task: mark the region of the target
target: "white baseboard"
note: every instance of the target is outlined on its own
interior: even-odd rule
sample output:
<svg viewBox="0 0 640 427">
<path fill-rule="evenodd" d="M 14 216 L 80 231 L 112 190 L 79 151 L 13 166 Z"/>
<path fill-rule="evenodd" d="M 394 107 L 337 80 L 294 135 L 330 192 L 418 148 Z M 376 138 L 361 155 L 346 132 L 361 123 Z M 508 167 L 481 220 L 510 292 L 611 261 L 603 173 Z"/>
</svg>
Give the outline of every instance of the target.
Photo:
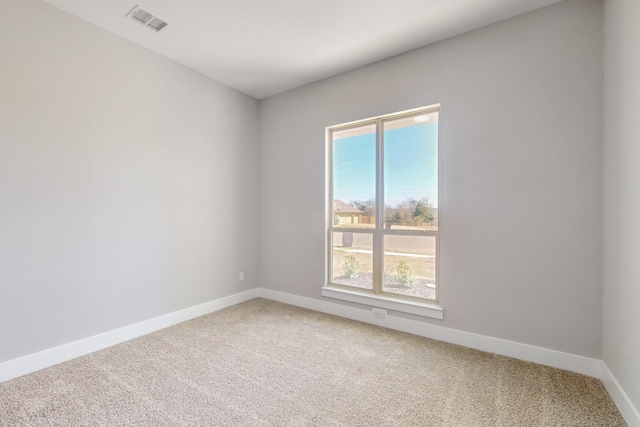
<svg viewBox="0 0 640 427">
<path fill-rule="evenodd" d="M 33 372 L 112 346 L 119 343 L 151 333 L 206 314 L 256 298 L 258 294 L 258 289 L 252 289 L 247 291 L 222 298 L 174 312 L 121 328 L 49 349 L 5 362 L 0 363 L 0 382 L 5 381 Z"/>
<path fill-rule="evenodd" d="M 260 297 L 302 307 L 321 312 L 377 325 L 400 331 L 497 354 L 574 372 L 600 379 L 601 373 L 602 361 L 600 360 L 501 339 L 430 324 L 389 315 L 384 319 L 375 318 L 371 310 L 361 309 L 325 301 L 259 288 L 258 293 Z"/>
<path fill-rule="evenodd" d="M 629 427 L 640 427 L 640 413 L 634 405 L 617 380 L 603 361 L 602 364 L 602 382 L 604 383 L 605 387 L 612 398 Z"/>
</svg>

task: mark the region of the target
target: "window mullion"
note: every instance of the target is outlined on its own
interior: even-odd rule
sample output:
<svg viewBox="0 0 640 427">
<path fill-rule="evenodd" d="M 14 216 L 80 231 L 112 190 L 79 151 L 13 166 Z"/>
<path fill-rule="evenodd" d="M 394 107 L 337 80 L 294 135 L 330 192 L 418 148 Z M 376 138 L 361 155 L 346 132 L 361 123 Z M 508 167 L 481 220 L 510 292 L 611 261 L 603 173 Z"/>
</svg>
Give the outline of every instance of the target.
<svg viewBox="0 0 640 427">
<path fill-rule="evenodd" d="M 328 211 L 327 215 L 327 232 L 326 241 L 328 241 L 326 257 L 328 269 L 328 273 L 326 282 L 329 283 L 334 274 L 333 271 L 333 237 L 332 228 L 334 227 L 333 210 L 334 197 L 333 190 L 334 171 L 333 154 L 334 149 L 333 134 L 333 130 L 327 130 L 326 139 L 327 137 L 327 149 L 328 169 L 327 167 L 328 180 L 327 184 L 328 188 L 328 200 L 327 207 Z"/>
<path fill-rule="evenodd" d="M 373 282 L 373 289 L 375 293 L 381 293 L 383 280 L 383 263 L 384 261 L 383 250 L 384 210 L 384 141 L 382 129 L 382 122 L 379 118 L 376 122 L 376 160 L 377 158 L 376 170 L 376 228 L 374 232 L 373 251 L 374 258 L 373 265 L 374 269 Z"/>
</svg>

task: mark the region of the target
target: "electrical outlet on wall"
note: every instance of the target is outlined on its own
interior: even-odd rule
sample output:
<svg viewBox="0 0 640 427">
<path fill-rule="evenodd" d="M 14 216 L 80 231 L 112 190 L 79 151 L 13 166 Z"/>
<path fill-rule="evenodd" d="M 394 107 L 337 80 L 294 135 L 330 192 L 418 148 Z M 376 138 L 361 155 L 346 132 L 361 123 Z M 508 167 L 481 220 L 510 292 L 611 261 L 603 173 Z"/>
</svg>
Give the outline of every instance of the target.
<svg viewBox="0 0 640 427">
<path fill-rule="evenodd" d="M 245 280 L 244 272 L 240 272 L 239 275 L 239 282 L 241 282 Z"/>
<path fill-rule="evenodd" d="M 378 308 L 374 307 L 372 307 L 372 311 L 375 318 L 384 319 L 385 319 L 387 314 L 387 310 L 385 309 Z"/>
</svg>

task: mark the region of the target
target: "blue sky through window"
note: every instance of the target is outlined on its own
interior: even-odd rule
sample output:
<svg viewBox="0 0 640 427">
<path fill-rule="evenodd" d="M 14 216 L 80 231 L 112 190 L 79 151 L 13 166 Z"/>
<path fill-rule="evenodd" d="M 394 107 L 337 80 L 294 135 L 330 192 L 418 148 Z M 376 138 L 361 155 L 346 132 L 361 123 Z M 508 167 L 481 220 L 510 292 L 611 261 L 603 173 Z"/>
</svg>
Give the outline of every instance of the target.
<svg viewBox="0 0 640 427">
<path fill-rule="evenodd" d="M 385 204 L 394 206 L 411 198 L 417 200 L 427 197 L 433 207 L 438 207 L 438 164 L 437 160 L 438 156 L 438 123 L 426 123 L 385 131 L 385 144 L 384 151 L 385 167 Z M 334 197 L 346 203 L 353 201 L 365 201 L 375 198 L 375 134 L 365 134 L 335 140 L 333 148 L 333 169 Z"/>
</svg>

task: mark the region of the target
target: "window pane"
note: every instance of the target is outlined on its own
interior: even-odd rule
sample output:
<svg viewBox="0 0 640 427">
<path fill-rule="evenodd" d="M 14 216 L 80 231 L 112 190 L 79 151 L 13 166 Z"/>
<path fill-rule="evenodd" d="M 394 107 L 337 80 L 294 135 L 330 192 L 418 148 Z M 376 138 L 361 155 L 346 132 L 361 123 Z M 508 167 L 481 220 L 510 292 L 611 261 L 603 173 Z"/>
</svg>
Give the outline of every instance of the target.
<svg viewBox="0 0 640 427">
<path fill-rule="evenodd" d="M 375 228 L 376 159 L 376 125 L 368 125 L 359 127 L 343 130 L 332 133 L 333 153 L 333 168 L 332 172 L 333 192 L 333 225 L 343 227 L 356 227 Z"/>
<path fill-rule="evenodd" d="M 432 236 L 410 236 L 384 235 L 384 260 L 383 291 L 399 294 L 431 299 L 436 300 L 436 238 Z"/>
<path fill-rule="evenodd" d="M 417 229 L 438 230 L 438 112 L 428 113 L 384 122 L 384 175 L 385 227 L 393 229 Z"/>
<path fill-rule="evenodd" d="M 361 288 L 372 289 L 372 273 L 373 255 L 372 257 L 373 238 L 372 234 L 363 233 L 339 232 L 333 232 L 332 261 L 332 275 L 331 282 Z"/>
</svg>

